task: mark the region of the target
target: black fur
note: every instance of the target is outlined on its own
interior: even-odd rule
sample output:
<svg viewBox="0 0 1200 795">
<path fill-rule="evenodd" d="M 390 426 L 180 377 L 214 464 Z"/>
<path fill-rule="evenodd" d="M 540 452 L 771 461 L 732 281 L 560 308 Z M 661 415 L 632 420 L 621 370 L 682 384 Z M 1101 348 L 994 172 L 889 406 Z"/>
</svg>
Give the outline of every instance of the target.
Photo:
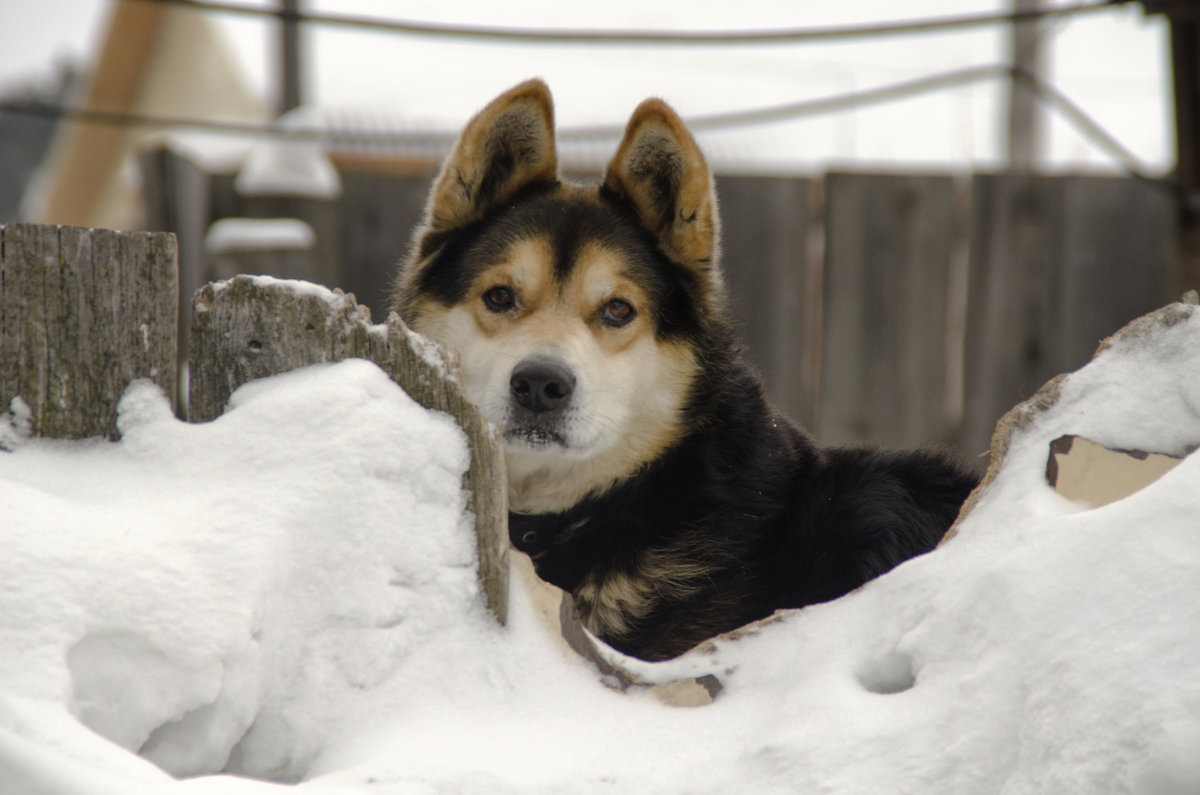
<svg viewBox="0 0 1200 795">
<path fill-rule="evenodd" d="M 757 378 L 745 365 L 734 363 L 711 399 L 704 423 L 643 472 L 608 493 L 588 499 L 565 513 L 537 516 L 510 514 L 510 537 L 514 547 L 531 555 L 539 576 L 577 596 L 577 607 L 585 618 L 590 605 L 581 604 L 577 594 L 586 577 L 595 582 L 621 573 L 637 579 L 655 574 L 639 569 L 639 560 L 649 549 L 662 554 L 664 582 L 654 592 L 652 608 L 634 619 L 627 632 L 602 638 L 623 653 L 650 660 L 672 658 L 710 637 L 767 616 L 778 608 L 795 608 L 839 597 L 909 558 L 933 549 L 953 521 L 977 480 L 938 454 L 927 452 L 888 453 L 854 448 L 819 449 L 805 433 L 773 412 L 764 399 Z"/>
</svg>

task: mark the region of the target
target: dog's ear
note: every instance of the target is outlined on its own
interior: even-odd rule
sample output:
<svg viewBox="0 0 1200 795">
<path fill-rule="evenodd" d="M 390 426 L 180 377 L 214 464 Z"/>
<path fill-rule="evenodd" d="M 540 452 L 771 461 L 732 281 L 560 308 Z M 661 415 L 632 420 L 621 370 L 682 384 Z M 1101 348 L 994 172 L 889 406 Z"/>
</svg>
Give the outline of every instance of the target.
<svg viewBox="0 0 1200 795">
<path fill-rule="evenodd" d="M 520 84 L 495 99 L 468 123 L 434 183 L 424 232 L 435 235 L 457 229 L 482 217 L 489 208 L 505 201 L 526 185 L 538 181 L 554 181 L 557 177 L 557 159 L 554 138 L 553 104 L 549 90 L 543 81 L 535 79 Z"/>
<path fill-rule="evenodd" d="M 677 114 L 662 100 L 648 99 L 635 110 L 616 154 L 606 170 L 605 187 L 628 200 L 636 210 L 644 226 L 656 235 L 664 252 L 674 260 L 694 270 L 711 282 L 719 284 L 720 276 L 717 267 L 719 247 L 719 223 L 713 177 L 697 144 Z"/>
</svg>

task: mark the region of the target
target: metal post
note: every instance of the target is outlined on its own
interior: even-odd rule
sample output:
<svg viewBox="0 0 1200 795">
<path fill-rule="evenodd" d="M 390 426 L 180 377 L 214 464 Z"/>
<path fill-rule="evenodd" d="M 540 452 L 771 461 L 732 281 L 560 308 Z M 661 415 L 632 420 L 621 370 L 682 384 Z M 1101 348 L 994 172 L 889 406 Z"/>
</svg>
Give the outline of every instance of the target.
<svg viewBox="0 0 1200 795">
<path fill-rule="evenodd" d="M 299 0 L 281 0 L 281 9 L 282 13 L 280 28 L 281 33 L 280 46 L 280 94 L 279 111 L 281 115 L 301 105 L 301 77 L 299 31 Z"/>
</svg>

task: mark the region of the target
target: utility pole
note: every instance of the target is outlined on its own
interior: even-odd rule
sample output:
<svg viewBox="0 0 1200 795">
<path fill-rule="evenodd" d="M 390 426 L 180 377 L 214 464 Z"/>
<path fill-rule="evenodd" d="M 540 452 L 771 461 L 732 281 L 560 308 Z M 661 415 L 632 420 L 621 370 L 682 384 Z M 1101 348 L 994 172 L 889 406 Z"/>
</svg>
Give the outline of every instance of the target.
<svg viewBox="0 0 1200 795">
<path fill-rule="evenodd" d="M 279 116 L 301 105 L 301 76 L 299 30 L 299 0 L 281 0 L 280 35 L 280 58 L 279 62 L 280 80 Z"/>
<path fill-rule="evenodd" d="M 1040 42 L 1040 21 L 1035 19 L 1013 22 L 1011 29 L 1011 65 L 1015 71 L 1009 83 L 1009 108 L 1007 134 L 1009 168 L 1018 171 L 1032 171 L 1036 166 L 1040 153 L 1043 135 L 1043 118 L 1035 94 L 1020 75 L 1040 77 L 1042 56 Z M 1036 9 L 1040 0 L 1013 0 L 1013 11 L 1018 12 Z"/>
</svg>

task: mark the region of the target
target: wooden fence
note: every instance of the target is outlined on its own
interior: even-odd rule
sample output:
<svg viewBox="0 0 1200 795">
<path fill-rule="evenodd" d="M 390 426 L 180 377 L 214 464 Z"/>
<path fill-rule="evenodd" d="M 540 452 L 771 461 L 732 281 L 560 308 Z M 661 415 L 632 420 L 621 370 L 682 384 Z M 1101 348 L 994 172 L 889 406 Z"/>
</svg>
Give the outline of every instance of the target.
<svg viewBox="0 0 1200 795">
<path fill-rule="evenodd" d="M 462 392 L 454 356 L 443 357 L 414 335 L 393 314 L 385 324 L 371 327 L 368 312 L 338 290 L 333 301 L 281 281 L 239 276 L 217 287 L 211 284 L 198 291 L 191 303 L 189 395 L 180 395 L 181 363 L 176 342 L 178 295 L 175 237 L 166 233 L 124 233 L 76 228 L 19 224 L 0 227 L 0 414 L 24 402 L 33 434 L 52 438 L 117 437 L 116 406 L 129 382 L 150 377 L 175 401 L 176 413 L 198 423 L 219 417 L 232 391 L 249 380 L 316 363 L 356 357 L 374 360 L 422 406 L 451 414 L 463 428 L 470 447 L 470 465 L 464 479 L 468 505 L 475 518 L 479 552 L 479 577 L 488 605 L 502 623 L 505 619 L 508 579 L 506 482 L 499 440 Z"/>
<path fill-rule="evenodd" d="M 779 407 L 829 444 L 946 445 L 971 459 L 985 452 L 996 419 L 1054 375 L 1084 365 L 1100 340 L 1136 317 L 1178 297 L 1184 285 L 1174 283 L 1176 212 L 1173 196 L 1156 185 L 1124 178 L 1079 176 L 827 173 L 823 178 L 718 177 L 727 281 L 751 356 L 766 377 L 769 392 Z M 414 225 L 421 219 L 430 176 L 342 171 L 342 196 L 335 200 L 298 197 L 239 197 L 232 174 L 207 174 L 166 149 L 143 160 L 150 227 L 178 232 L 183 297 L 216 276 L 216 260 L 203 246 L 208 225 L 224 216 L 295 217 L 310 223 L 316 235 L 311 278 L 354 293 L 361 303 L 380 313 Z"/>
</svg>

